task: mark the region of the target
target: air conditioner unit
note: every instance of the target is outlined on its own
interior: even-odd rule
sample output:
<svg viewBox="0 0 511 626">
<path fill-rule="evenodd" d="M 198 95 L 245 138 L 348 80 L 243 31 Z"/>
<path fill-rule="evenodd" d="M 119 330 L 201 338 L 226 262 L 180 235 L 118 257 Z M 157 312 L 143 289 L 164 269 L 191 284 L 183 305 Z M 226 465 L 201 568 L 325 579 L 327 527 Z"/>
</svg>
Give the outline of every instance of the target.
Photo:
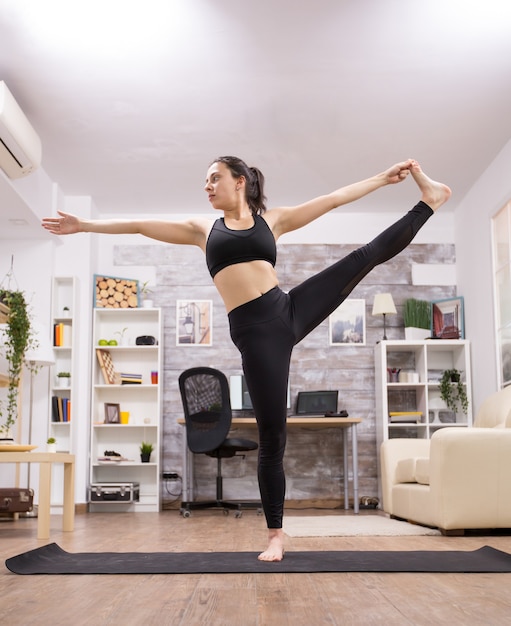
<svg viewBox="0 0 511 626">
<path fill-rule="evenodd" d="M 0 81 L 0 167 L 10 179 L 15 179 L 28 175 L 40 166 L 42 151 L 40 139 L 7 87 L 4 81 Z"/>
</svg>

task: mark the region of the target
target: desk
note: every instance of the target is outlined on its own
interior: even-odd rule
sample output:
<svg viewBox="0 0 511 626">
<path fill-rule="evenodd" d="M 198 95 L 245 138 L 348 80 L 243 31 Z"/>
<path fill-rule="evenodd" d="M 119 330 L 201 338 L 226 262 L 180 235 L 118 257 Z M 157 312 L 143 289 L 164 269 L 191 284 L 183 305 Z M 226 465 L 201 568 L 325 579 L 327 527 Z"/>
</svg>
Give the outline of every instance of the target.
<svg viewBox="0 0 511 626">
<path fill-rule="evenodd" d="M 37 539 L 48 539 L 50 535 L 50 509 L 52 464 L 61 462 L 64 466 L 63 516 L 63 531 L 74 531 L 74 514 L 75 510 L 74 495 L 74 470 L 75 456 L 67 453 L 27 452 L 0 452 L 0 463 L 40 463 L 38 516 Z"/>
<path fill-rule="evenodd" d="M 344 498 L 345 510 L 349 509 L 348 450 L 348 442 L 347 431 L 351 432 L 352 456 L 354 512 L 359 513 L 358 480 L 358 460 L 357 425 L 361 422 L 361 418 L 319 417 L 305 417 L 289 416 L 287 420 L 287 428 L 302 427 L 311 429 L 334 428 L 343 428 L 343 470 Z M 183 436 L 183 501 L 193 501 L 193 454 L 188 450 L 186 436 Z M 257 427 L 255 418 L 240 418 L 232 418 L 231 427 Z M 185 425 L 185 420 L 181 418 L 177 420 L 180 425 Z"/>
</svg>

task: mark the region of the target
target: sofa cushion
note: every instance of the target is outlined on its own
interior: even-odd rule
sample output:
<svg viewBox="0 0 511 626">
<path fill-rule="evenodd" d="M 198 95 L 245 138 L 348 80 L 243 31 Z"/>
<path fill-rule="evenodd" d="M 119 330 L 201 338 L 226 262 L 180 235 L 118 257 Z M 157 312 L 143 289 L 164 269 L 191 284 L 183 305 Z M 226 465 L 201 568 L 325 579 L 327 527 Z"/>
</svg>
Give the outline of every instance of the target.
<svg viewBox="0 0 511 626">
<path fill-rule="evenodd" d="M 415 474 L 416 482 L 423 485 L 430 485 L 430 462 L 429 458 L 418 458 L 416 461 Z"/>
<path fill-rule="evenodd" d="M 425 485 L 429 485 L 429 458 L 407 458 L 399 460 L 396 466 L 395 483 L 417 483 Z"/>
<path fill-rule="evenodd" d="M 396 467 L 395 483 L 412 483 L 417 482 L 415 478 L 415 471 L 416 459 L 414 458 L 401 459 L 397 464 Z"/>
</svg>

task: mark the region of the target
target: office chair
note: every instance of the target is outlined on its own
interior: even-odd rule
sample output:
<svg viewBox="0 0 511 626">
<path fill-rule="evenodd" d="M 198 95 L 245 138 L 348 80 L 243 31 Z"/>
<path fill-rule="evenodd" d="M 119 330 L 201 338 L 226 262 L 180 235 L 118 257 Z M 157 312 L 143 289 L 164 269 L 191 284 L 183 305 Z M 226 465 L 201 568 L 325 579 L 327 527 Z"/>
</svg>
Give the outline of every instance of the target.
<svg viewBox="0 0 511 626">
<path fill-rule="evenodd" d="M 261 502 L 232 502 L 223 499 L 222 459 L 237 456 L 245 456 L 238 453 L 256 450 L 258 446 L 257 442 L 245 439 L 228 437 L 232 419 L 229 388 L 227 378 L 221 371 L 207 367 L 196 367 L 184 371 L 179 378 L 179 385 L 185 417 L 187 444 L 190 451 L 195 454 L 204 454 L 217 459 L 216 492 L 216 500 L 182 502 L 180 512 L 185 517 L 189 517 L 192 509 L 221 508 L 227 515 L 231 509 L 236 511 L 236 517 L 241 517 L 243 508 L 257 508 L 261 514 Z"/>
</svg>

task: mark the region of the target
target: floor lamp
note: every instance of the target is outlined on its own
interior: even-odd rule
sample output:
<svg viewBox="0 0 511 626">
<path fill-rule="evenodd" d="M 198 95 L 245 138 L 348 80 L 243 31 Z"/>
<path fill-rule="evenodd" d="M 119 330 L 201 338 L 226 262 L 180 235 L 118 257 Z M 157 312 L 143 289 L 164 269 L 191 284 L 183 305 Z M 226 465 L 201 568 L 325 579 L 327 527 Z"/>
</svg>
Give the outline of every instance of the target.
<svg viewBox="0 0 511 626">
<path fill-rule="evenodd" d="M 30 371 L 29 398 L 29 417 L 28 444 L 32 445 L 33 404 L 33 396 L 34 378 L 35 372 L 38 368 L 53 365 L 55 361 L 54 353 L 50 341 L 48 331 L 40 324 L 32 321 L 32 331 L 35 345 L 25 353 L 25 362 L 28 366 Z M 37 510 L 35 506 L 32 511 L 21 514 L 24 517 L 37 517 Z M 30 477 L 31 464 L 27 463 L 27 486 L 30 490 Z"/>
</svg>

